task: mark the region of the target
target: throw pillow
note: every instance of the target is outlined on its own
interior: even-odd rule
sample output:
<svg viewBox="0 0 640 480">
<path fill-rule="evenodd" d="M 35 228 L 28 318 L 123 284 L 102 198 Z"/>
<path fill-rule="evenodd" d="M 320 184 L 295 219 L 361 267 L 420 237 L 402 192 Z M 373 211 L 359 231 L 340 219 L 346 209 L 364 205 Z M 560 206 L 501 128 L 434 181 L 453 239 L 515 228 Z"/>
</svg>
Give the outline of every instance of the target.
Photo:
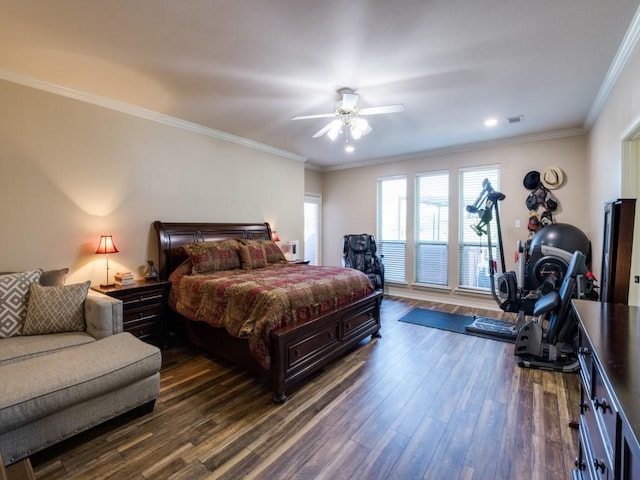
<svg viewBox="0 0 640 480">
<path fill-rule="evenodd" d="M 239 243 L 235 240 L 223 240 L 221 241 L 215 241 L 186 244 L 183 247 L 192 263 L 194 274 L 228 270 L 240 268 L 241 264 L 238 255 L 238 249 Z"/>
<path fill-rule="evenodd" d="M 278 245 L 274 241 L 267 240 L 262 242 L 266 255 L 268 263 L 288 263 L 282 251 Z"/>
<path fill-rule="evenodd" d="M 30 286 L 30 295 L 25 322 L 23 328 L 23 335 L 32 335 L 78 331 L 85 331 L 84 304 L 91 281 L 82 283 L 63 286 L 45 287 L 35 283 Z"/>
<path fill-rule="evenodd" d="M 67 268 L 57 270 L 43 271 L 40 277 L 39 285 L 46 286 L 60 286 L 64 285 L 66 277 L 70 269 Z"/>
<path fill-rule="evenodd" d="M 21 334 L 27 311 L 27 307 L 30 291 L 30 286 L 38 282 L 43 271 L 39 270 L 15 273 L 0 275 L 0 338 L 7 338 Z"/>
<path fill-rule="evenodd" d="M 255 243 L 257 244 L 242 245 L 238 248 L 243 269 L 253 269 L 265 267 L 267 264 L 267 260 L 264 248 L 260 243 Z"/>
</svg>

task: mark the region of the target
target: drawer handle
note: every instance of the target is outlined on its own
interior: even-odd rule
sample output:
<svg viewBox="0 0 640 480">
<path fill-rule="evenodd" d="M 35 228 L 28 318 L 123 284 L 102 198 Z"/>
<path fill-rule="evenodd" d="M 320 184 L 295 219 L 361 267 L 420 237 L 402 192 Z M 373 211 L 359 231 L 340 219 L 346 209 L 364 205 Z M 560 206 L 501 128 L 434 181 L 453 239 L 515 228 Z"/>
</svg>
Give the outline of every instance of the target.
<svg viewBox="0 0 640 480">
<path fill-rule="evenodd" d="M 333 338 L 333 334 L 330 332 L 328 332 L 328 338 L 331 339 Z"/>
<path fill-rule="evenodd" d="M 294 349 L 294 354 L 295 356 L 299 356 L 300 354 L 300 352 L 297 348 L 295 351 Z"/>
<path fill-rule="evenodd" d="M 604 397 L 600 401 L 597 399 L 594 400 L 594 404 L 596 412 L 599 408 L 602 408 L 602 413 L 606 413 L 608 408 L 610 410 L 613 412 L 613 410 L 611 406 Z"/>
<path fill-rule="evenodd" d="M 580 404 L 580 410 L 581 414 L 583 414 L 587 411 L 589 410 L 589 406 L 588 402 L 584 401 L 581 401 Z"/>
<path fill-rule="evenodd" d="M 579 470 L 583 471 L 586 469 L 586 465 L 585 462 L 576 457 L 574 461 L 574 464 Z"/>
<path fill-rule="evenodd" d="M 349 330 L 352 328 L 350 323 L 346 323 L 348 324 L 345 324 L 346 329 Z"/>
<path fill-rule="evenodd" d="M 593 464 L 596 471 L 596 472 L 600 469 L 603 474 L 605 473 L 606 469 L 606 463 L 605 465 L 604 461 L 599 461 L 598 459 L 594 459 Z"/>
</svg>

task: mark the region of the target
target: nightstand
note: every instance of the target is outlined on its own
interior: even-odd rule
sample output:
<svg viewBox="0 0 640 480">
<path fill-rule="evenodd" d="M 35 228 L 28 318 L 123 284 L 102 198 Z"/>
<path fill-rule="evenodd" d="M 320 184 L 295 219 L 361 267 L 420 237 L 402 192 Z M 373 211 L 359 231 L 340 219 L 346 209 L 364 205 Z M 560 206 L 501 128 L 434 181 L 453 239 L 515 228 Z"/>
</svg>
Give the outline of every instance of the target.
<svg viewBox="0 0 640 480">
<path fill-rule="evenodd" d="M 143 280 L 131 285 L 102 288 L 98 286 L 91 287 L 93 290 L 121 300 L 123 304 L 123 328 L 125 332 L 129 332 L 144 341 L 164 348 L 168 347 L 167 316 L 167 298 L 171 282 L 158 280 L 150 281 Z"/>
</svg>

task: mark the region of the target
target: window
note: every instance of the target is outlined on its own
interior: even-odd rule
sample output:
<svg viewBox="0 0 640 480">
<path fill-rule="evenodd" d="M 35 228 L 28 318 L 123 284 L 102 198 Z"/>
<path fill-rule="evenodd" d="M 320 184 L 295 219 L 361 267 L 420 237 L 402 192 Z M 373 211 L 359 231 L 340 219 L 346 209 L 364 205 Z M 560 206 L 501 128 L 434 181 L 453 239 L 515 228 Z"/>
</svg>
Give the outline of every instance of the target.
<svg viewBox="0 0 640 480">
<path fill-rule="evenodd" d="M 415 259 L 416 282 L 430 284 L 448 286 L 448 277 L 449 193 L 449 172 L 434 172 L 416 176 L 416 204 L 415 208 L 416 216 L 416 236 Z"/>
<path fill-rule="evenodd" d="M 311 265 L 319 265 L 321 261 L 320 254 L 320 239 L 321 211 L 322 201 L 320 195 L 305 194 L 304 211 L 304 246 L 305 260 L 308 260 Z"/>
<path fill-rule="evenodd" d="M 488 239 L 490 233 L 491 243 L 491 254 L 496 266 L 500 261 L 498 249 L 498 232 L 496 226 L 495 209 L 491 209 L 491 220 L 487 225 L 483 222 L 487 217 L 482 218 L 482 211 L 485 210 L 486 200 L 485 178 L 489 183 L 489 188 L 500 191 L 500 173 L 499 166 L 487 166 L 477 168 L 460 170 L 460 224 L 459 257 L 459 287 L 489 290 L 491 286 L 490 281 Z M 467 207 L 472 206 L 470 213 Z M 479 211 L 473 211 L 475 206 Z"/>
<path fill-rule="evenodd" d="M 377 219 L 377 241 L 378 253 L 384 256 L 383 262 L 385 267 L 385 281 L 406 282 L 406 178 L 403 176 L 380 179 L 378 180 Z"/>
</svg>

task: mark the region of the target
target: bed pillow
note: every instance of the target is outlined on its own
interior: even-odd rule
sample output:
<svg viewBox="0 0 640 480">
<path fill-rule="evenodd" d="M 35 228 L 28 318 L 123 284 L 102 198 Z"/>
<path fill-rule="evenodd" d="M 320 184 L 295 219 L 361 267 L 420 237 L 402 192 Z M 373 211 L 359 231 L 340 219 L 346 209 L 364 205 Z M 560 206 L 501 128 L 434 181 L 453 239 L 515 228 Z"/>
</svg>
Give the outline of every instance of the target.
<svg viewBox="0 0 640 480">
<path fill-rule="evenodd" d="M 7 338 L 21 334 L 27 313 L 27 308 L 30 292 L 30 286 L 37 283 L 39 281 L 42 271 L 38 269 L 33 271 L 13 273 L 0 275 L 0 338 Z"/>
<path fill-rule="evenodd" d="M 192 264 L 192 271 L 194 274 L 237 269 L 241 267 L 241 263 L 238 254 L 239 243 L 235 240 L 221 240 L 223 241 L 199 242 L 200 243 L 185 244 L 183 248 Z"/>
<path fill-rule="evenodd" d="M 282 251 L 278 245 L 274 241 L 270 240 L 239 239 L 239 242 L 245 245 L 251 245 L 258 244 L 262 245 L 265 251 L 266 256 L 268 264 L 279 263 L 288 263 Z"/>
<path fill-rule="evenodd" d="M 261 242 L 265 251 L 268 263 L 288 263 L 282 251 L 278 245 L 274 242 L 270 240 L 265 241 Z"/>
<path fill-rule="evenodd" d="M 253 269 L 262 268 L 267 265 L 267 259 L 265 251 L 260 242 L 254 244 L 240 245 L 239 250 L 240 257 L 243 269 Z"/>
<path fill-rule="evenodd" d="M 32 335 L 81 331 L 85 330 L 84 304 L 91 281 L 63 286 L 56 286 L 44 287 L 38 284 L 31 284 L 30 289 L 30 296 L 28 304 L 27 313 L 23 328 L 23 335 Z"/>
</svg>

